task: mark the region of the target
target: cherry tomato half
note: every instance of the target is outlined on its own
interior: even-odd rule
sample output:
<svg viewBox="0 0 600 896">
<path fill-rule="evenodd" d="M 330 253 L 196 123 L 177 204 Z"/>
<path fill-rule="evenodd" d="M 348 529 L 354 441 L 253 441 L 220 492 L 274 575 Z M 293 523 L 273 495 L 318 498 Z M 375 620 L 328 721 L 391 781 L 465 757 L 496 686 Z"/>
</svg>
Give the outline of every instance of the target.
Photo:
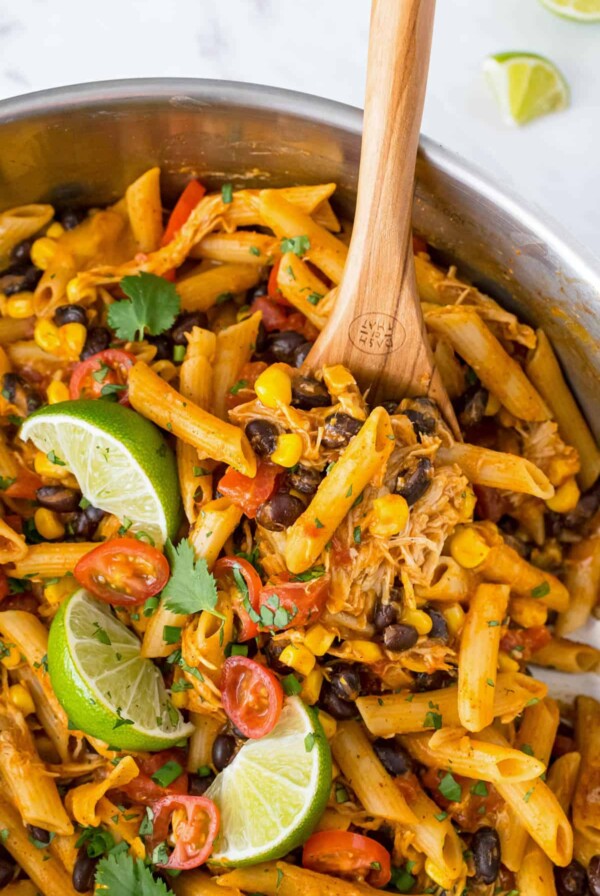
<svg viewBox="0 0 600 896">
<path fill-rule="evenodd" d="M 139 775 L 127 784 L 118 788 L 119 792 L 127 796 L 131 802 L 146 805 L 151 805 L 167 796 L 188 794 L 188 774 L 184 771 L 166 787 L 155 782 L 152 777 L 157 771 L 169 762 L 177 762 L 185 768 L 185 755 L 183 751 L 173 750 L 164 750 L 152 754 L 145 758 L 135 758 L 140 771 Z"/>
<path fill-rule="evenodd" d="M 226 659 L 222 668 L 221 687 L 223 708 L 232 722 L 245 736 L 255 739 L 263 737 L 273 729 L 280 716 L 283 704 L 283 691 L 279 681 L 272 671 L 255 661 L 243 656 L 233 656 Z"/>
<path fill-rule="evenodd" d="M 229 466 L 224 475 L 220 480 L 217 486 L 218 491 L 243 510 L 244 514 L 250 519 L 254 518 L 258 509 L 271 495 L 275 489 L 278 476 L 283 472 L 282 468 L 268 461 L 260 461 L 258 467 L 256 475 L 253 479 L 238 472 Z"/>
<path fill-rule="evenodd" d="M 20 467 L 15 480 L 4 492 L 5 496 L 9 498 L 35 500 L 36 498 L 37 489 L 43 485 L 43 481 L 39 475 L 25 467 Z"/>
<path fill-rule="evenodd" d="M 550 632 L 546 626 L 534 626 L 527 629 L 515 629 L 507 630 L 500 640 L 500 648 L 509 653 L 516 650 L 515 657 L 522 660 L 529 660 L 532 654 L 539 650 L 551 641 L 552 637 Z"/>
<path fill-rule="evenodd" d="M 304 844 L 302 859 L 303 866 L 314 871 L 336 875 L 354 880 L 366 880 L 372 887 L 384 887 L 391 878 L 391 861 L 389 852 L 374 839 L 347 831 L 335 830 L 314 833 Z"/>
<path fill-rule="evenodd" d="M 314 622 L 324 609 L 329 590 L 329 577 L 324 576 L 308 583 L 302 582 L 285 582 L 267 585 L 261 590 L 259 598 L 259 614 L 262 607 L 267 607 L 274 612 L 274 621 L 272 625 L 262 626 L 270 630 L 282 630 L 291 627 L 298 627 Z M 277 611 L 280 607 L 285 612 L 280 614 L 278 620 Z"/>
<path fill-rule="evenodd" d="M 233 600 L 234 609 L 239 619 L 240 629 L 238 636 L 238 640 L 243 642 L 254 638 L 259 632 L 258 624 L 250 618 L 250 609 L 257 613 L 259 609 L 259 597 L 262 586 L 261 579 L 251 563 L 243 558 L 232 556 L 226 556 L 218 560 L 213 569 L 214 576 L 218 579 L 225 577 L 232 579 L 237 589 L 237 594 Z M 247 592 L 235 581 L 237 577 L 236 569 L 246 585 Z"/>
<path fill-rule="evenodd" d="M 0 568 L 0 602 L 7 598 L 10 593 L 8 579 L 5 572 Z"/>
<path fill-rule="evenodd" d="M 130 606 L 140 604 L 150 597 L 159 593 L 167 583 L 170 573 L 168 561 L 159 550 L 134 538 L 117 538 L 102 543 L 81 558 L 75 566 L 74 574 L 79 583 L 104 602 L 118 606 Z"/>
<path fill-rule="evenodd" d="M 136 357 L 131 353 L 118 349 L 107 349 L 93 355 L 75 366 L 70 380 L 69 389 L 71 399 L 88 398 L 100 398 L 112 393 L 118 397 L 119 404 L 128 404 L 128 393 L 126 387 L 128 372 L 136 361 Z"/>
<path fill-rule="evenodd" d="M 158 867 L 181 870 L 188 870 L 199 866 L 209 858 L 220 827 L 220 813 L 215 803 L 207 797 L 183 795 L 169 795 L 153 804 L 152 809 L 154 816 L 153 824 L 152 847 L 168 839 L 170 832 L 175 844 L 174 849 L 166 863 L 158 864 Z"/>
</svg>

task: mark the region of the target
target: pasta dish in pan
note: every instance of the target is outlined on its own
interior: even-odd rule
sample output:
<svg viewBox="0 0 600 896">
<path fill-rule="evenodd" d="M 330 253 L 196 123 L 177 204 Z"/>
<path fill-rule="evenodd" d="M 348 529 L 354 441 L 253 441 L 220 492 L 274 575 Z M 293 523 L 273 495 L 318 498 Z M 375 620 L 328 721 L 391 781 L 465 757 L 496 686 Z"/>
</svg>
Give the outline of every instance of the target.
<svg viewBox="0 0 600 896">
<path fill-rule="evenodd" d="M 535 673 L 537 666 L 573 673 L 600 670 L 600 651 L 570 637 L 594 613 L 600 584 L 600 453 L 564 378 L 548 338 L 434 260 L 422 238 L 413 238 L 418 287 L 435 361 L 459 419 L 464 441 L 456 441 L 432 400 L 402 395 L 375 407 L 341 364 L 310 371 L 302 364 L 330 313 L 343 272 L 350 230 L 329 204 L 336 185 L 207 191 L 198 180 L 189 181 L 173 210 L 164 216 L 157 167 L 138 178 L 115 205 L 85 212 L 36 203 L 0 213 L 0 781 L 0 888 L 10 896 L 63 896 L 94 891 L 105 896 L 366 896 L 377 893 L 531 896 L 600 893 L 600 702 L 583 694 L 561 707 Z"/>
</svg>

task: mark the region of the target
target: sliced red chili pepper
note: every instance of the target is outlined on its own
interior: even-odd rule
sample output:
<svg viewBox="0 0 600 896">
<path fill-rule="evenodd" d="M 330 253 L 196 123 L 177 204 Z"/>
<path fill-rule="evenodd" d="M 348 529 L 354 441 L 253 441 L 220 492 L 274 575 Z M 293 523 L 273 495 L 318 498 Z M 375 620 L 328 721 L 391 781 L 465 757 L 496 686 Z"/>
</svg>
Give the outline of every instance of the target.
<svg viewBox="0 0 600 896">
<path fill-rule="evenodd" d="M 234 608 L 240 623 L 240 630 L 238 634 L 238 640 L 243 642 L 252 639 L 258 634 L 259 630 L 257 623 L 251 619 L 250 612 L 258 613 L 260 592 L 262 588 L 262 582 L 257 572 L 250 562 L 241 557 L 233 556 L 227 556 L 219 559 L 213 569 L 213 574 L 218 580 L 226 575 L 231 576 L 237 588 L 237 595 L 234 599 Z"/>
<path fill-rule="evenodd" d="M 329 576 L 324 576 L 309 582 L 281 582 L 268 585 L 261 590 L 259 598 L 259 612 L 261 616 L 261 627 L 276 630 L 282 630 L 292 627 L 299 627 L 314 622 L 323 612 L 329 591 Z M 265 624 L 265 618 L 269 618 L 272 612 L 274 622 Z"/>
<path fill-rule="evenodd" d="M 383 887 L 391 880 L 391 860 L 389 852 L 378 842 L 368 837 L 347 831 L 335 830 L 325 830 L 312 835 L 303 846 L 302 864 L 305 868 L 327 874 L 333 874 L 353 880 L 366 880 L 372 887 Z"/>
<path fill-rule="evenodd" d="M 152 809 L 154 817 L 151 845 L 155 846 L 167 840 L 170 834 L 175 843 L 174 848 L 167 862 L 159 863 L 158 867 L 179 870 L 190 870 L 206 862 L 210 855 L 220 827 L 220 813 L 215 803 L 207 797 L 186 795 L 169 795 L 153 804 Z"/>
<path fill-rule="evenodd" d="M 269 298 L 273 301 L 285 308 L 291 308 L 293 307 L 283 294 L 277 284 L 278 275 L 281 264 L 281 257 L 279 257 L 272 266 L 268 280 L 267 291 Z"/>
<path fill-rule="evenodd" d="M 129 606 L 136 605 L 157 594 L 163 589 L 169 579 L 170 571 L 168 561 L 159 550 L 137 539 L 125 537 L 112 539 L 101 544 L 82 557 L 75 566 L 74 573 L 75 577 L 80 584 L 101 600 L 115 606 Z"/>
<path fill-rule="evenodd" d="M 206 189 L 198 180 L 194 179 L 189 182 L 184 189 L 171 213 L 161 241 L 161 247 L 168 244 L 185 223 L 196 206 L 206 193 Z"/>
<path fill-rule="evenodd" d="M 265 460 L 259 462 L 256 476 L 252 479 L 229 466 L 217 486 L 218 491 L 243 510 L 244 514 L 250 519 L 254 519 L 258 509 L 271 495 L 275 489 L 278 478 L 282 472 L 282 468 Z"/>
<path fill-rule="evenodd" d="M 256 739 L 264 736 L 272 730 L 280 716 L 283 704 L 283 691 L 278 679 L 272 671 L 254 660 L 243 656 L 233 656 L 226 659 L 222 667 L 221 686 L 223 708 L 234 725 L 247 737 Z"/>
<path fill-rule="evenodd" d="M 129 369 L 136 363 L 136 357 L 131 353 L 118 349 L 107 349 L 92 356 L 76 365 L 73 371 L 70 382 L 69 389 L 71 399 L 96 399 L 112 394 L 116 395 L 120 404 L 128 404 L 127 378 Z"/>
</svg>

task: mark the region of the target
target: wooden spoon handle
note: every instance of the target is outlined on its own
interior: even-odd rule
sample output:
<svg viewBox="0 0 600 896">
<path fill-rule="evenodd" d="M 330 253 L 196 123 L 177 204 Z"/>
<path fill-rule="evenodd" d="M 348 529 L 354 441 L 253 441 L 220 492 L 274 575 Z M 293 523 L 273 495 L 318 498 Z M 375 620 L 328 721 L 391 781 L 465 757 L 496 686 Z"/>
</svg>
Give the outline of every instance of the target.
<svg viewBox="0 0 600 896">
<path fill-rule="evenodd" d="M 411 219 L 414 175 L 432 34 L 435 0 L 373 0 L 363 135 L 356 214 L 348 259 L 333 314 L 306 361 L 313 370 L 327 363 L 346 363 L 364 388 L 370 383 L 372 398 L 398 398 L 406 394 L 431 394 L 433 366 L 417 295 L 411 241 Z M 439 378 L 434 377 L 433 392 L 438 393 Z"/>
</svg>

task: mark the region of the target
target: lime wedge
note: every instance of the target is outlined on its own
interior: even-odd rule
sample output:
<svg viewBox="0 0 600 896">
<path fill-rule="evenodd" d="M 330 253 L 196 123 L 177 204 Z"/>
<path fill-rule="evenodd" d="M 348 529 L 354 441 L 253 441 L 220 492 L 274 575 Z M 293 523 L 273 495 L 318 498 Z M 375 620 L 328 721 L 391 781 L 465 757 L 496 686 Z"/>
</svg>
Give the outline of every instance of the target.
<svg viewBox="0 0 600 896">
<path fill-rule="evenodd" d="M 504 118 L 508 123 L 522 125 L 542 115 L 565 109 L 569 103 L 569 88 L 563 76 L 552 62 L 540 56 L 531 53 L 507 52 L 488 57 L 484 63 L 484 71 L 500 105 Z"/>
<path fill-rule="evenodd" d="M 311 832 L 325 809 L 331 786 L 331 753 L 324 732 L 314 713 L 297 696 L 286 699 L 279 722 L 268 736 L 244 744 L 232 763 L 219 773 L 206 794 L 217 803 L 221 813 L 221 832 L 210 861 L 218 864 L 249 865 L 282 857 L 303 842 Z"/>
<path fill-rule="evenodd" d="M 564 18 L 574 21 L 585 23 L 596 22 L 600 21 L 600 0 L 540 0 L 543 6 L 552 12 Z"/>
<path fill-rule="evenodd" d="M 131 523 L 127 533 L 146 532 L 159 546 L 176 534 L 180 518 L 180 502 L 176 463 L 172 452 L 155 426 L 132 410 L 104 400 L 78 400 L 59 403 L 43 408 L 28 417 L 21 428 L 20 437 L 24 440 L 30 439 L 40 451 L 58 458 L 76 478 L 84 496 L 93 505 L 114 515 L 124 524 Z"/>
<path fill-rule="evenodd" d="M 80 589 L 61 605 L 51 625 L 48 647 L 48 667 L 51 683 L 57 698 L 76 728 L 121 750 L 144 751 L 161 750 L 190 735 L 193 730 L 170 701 L 159 670 L 151 660 L 141 657 L 139 639 L 114 616 L 108 606 L 96 600 L 84 589 Z"/>
</svg>

